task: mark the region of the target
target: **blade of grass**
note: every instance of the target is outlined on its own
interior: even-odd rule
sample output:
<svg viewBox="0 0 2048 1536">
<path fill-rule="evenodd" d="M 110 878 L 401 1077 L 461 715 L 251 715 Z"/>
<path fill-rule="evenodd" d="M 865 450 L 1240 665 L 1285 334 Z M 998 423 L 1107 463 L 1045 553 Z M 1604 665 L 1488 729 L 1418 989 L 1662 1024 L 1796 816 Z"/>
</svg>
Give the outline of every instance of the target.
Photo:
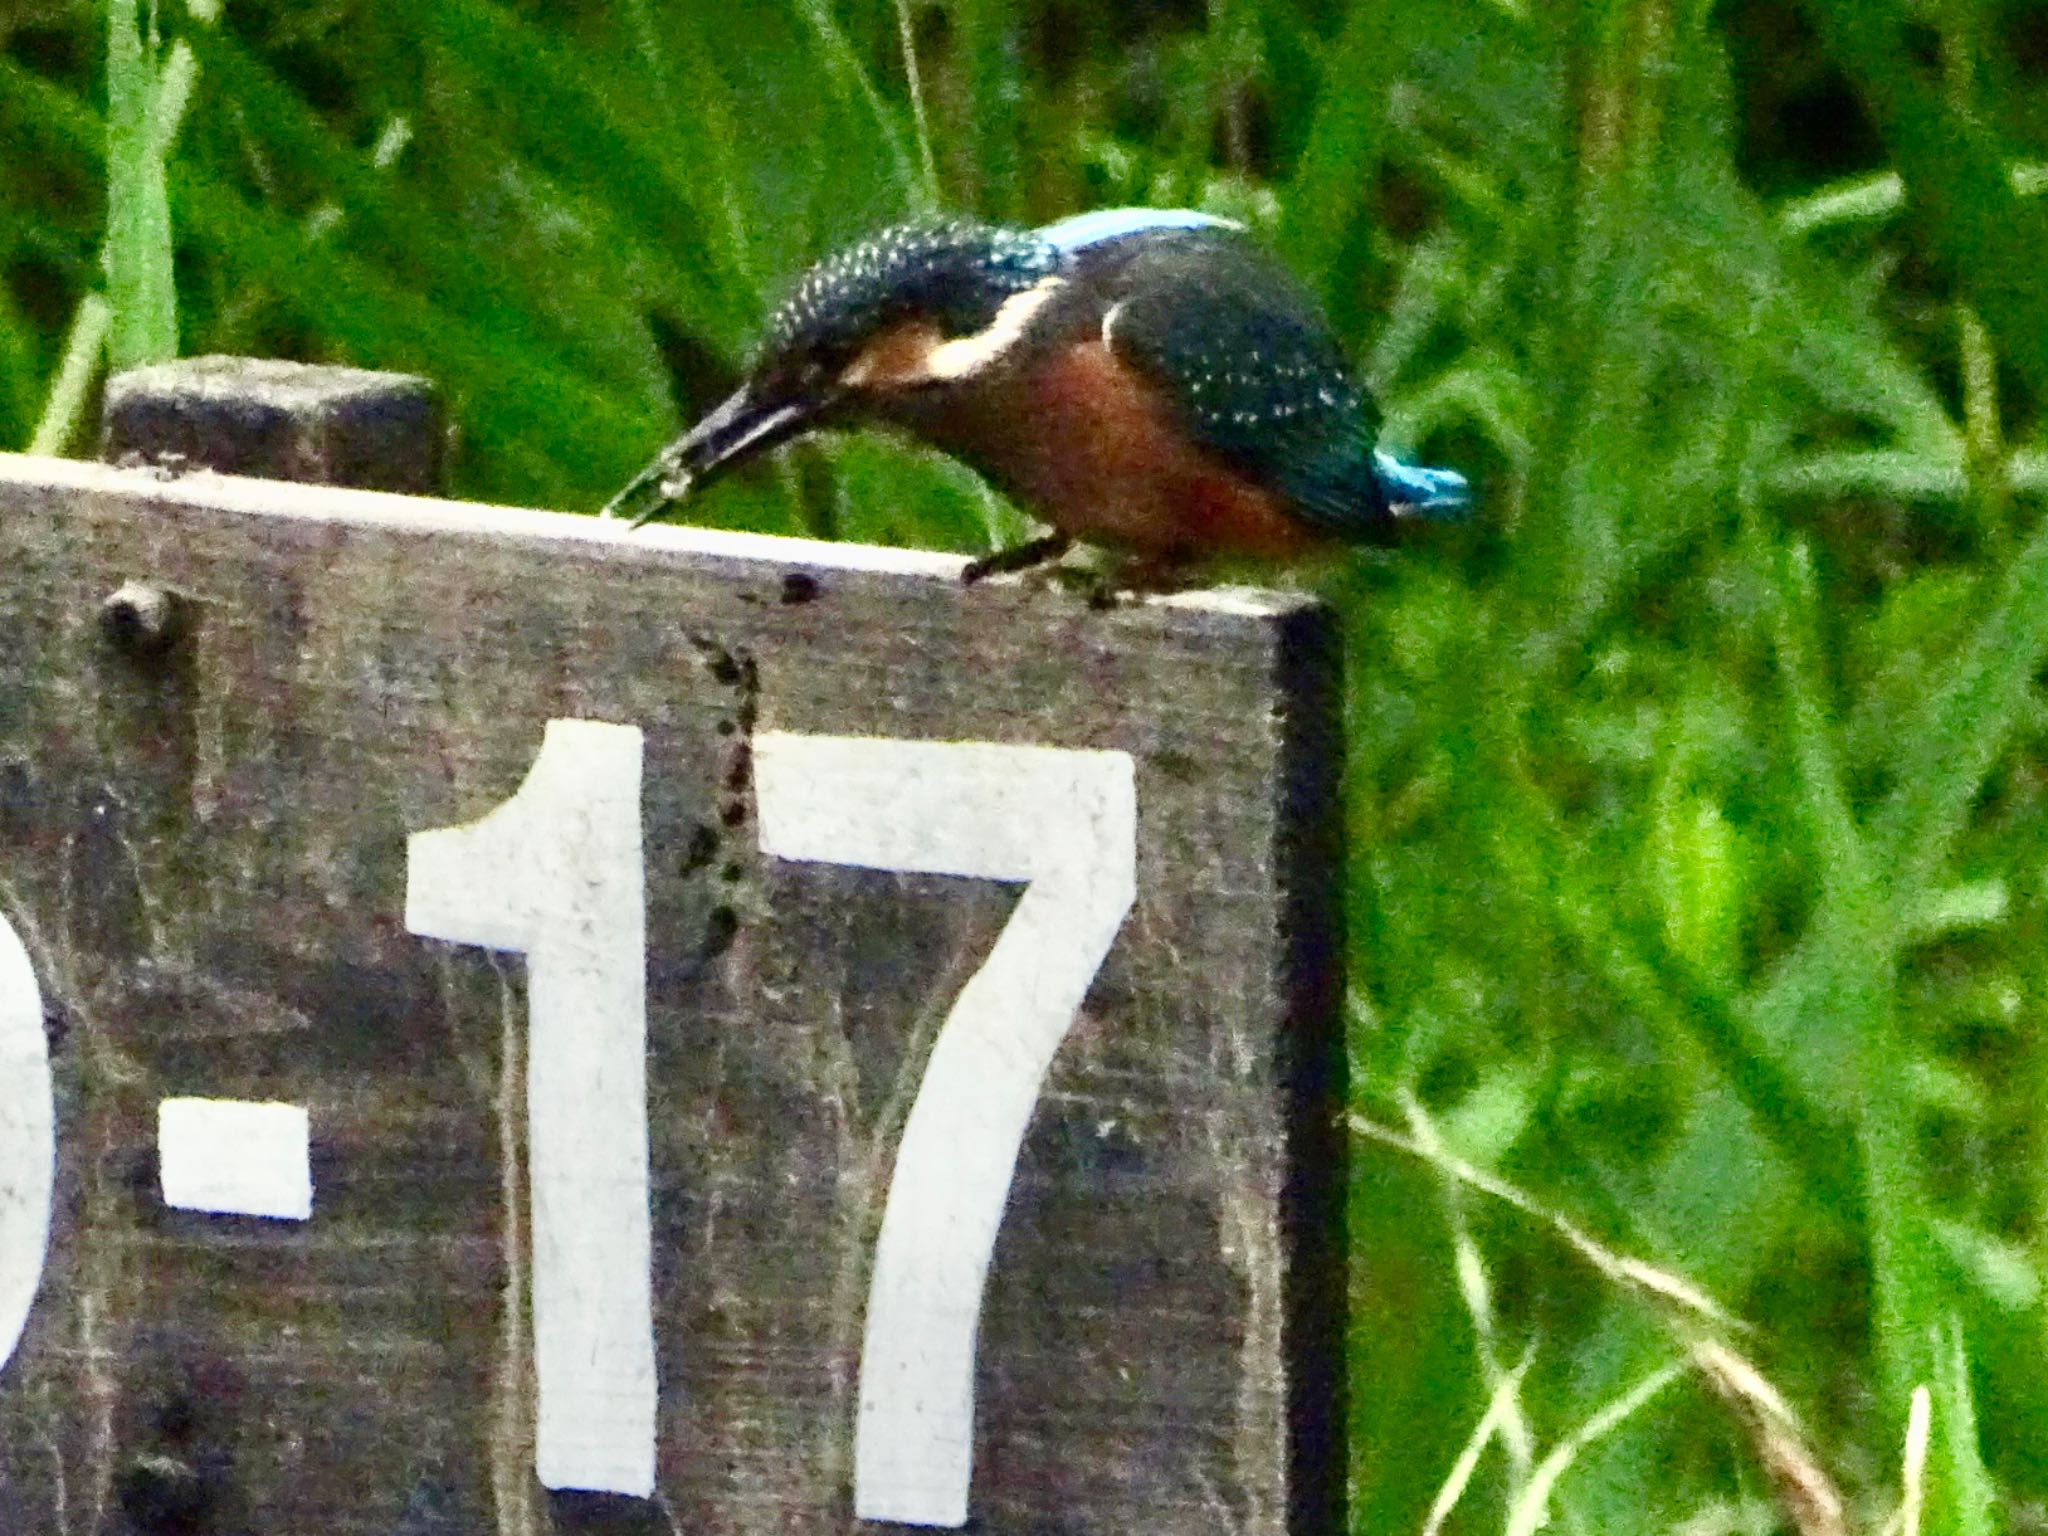
<svg viewBox="0 0 2048 1536">
<path fill-rule="evenodd" d="M 949 124 L 947 138 L 976 182 L 975 209 L 999 220 L 1017 220 L 1025 215 L 1024 117 L 1023 106 L 1029 85 L 1020 37 L 1023 19 L 1010 0 L 958 0 L 949 10 L 960 37 L 960 83 L 965 99 L 956 122 Z"/>
<path fill-rule="evenodd" d="M 463 316 L 479 326 L 508 331 L 507 341 L 532 353 L 535 366 L 567 368 L 586 375 L 605 369 L 616 349 L 601 333 L 630 326 L 633 312 L 623 295 L 615 297 L 604 318 L 574 309 L 575 290 L 544 266 L 524 260 L 523 250 L 483 250 L 455 215 L 418 194 L 406 180 L 380 171 L 372 157 L 342 140 L 266 67 L 232 37 L 210 34 L 199 40 L 198 55 L 215 90 L 232 103 L 249 131 L 260 139 L 277 172 L 317 185 L 329 197 L 354 249 L 392 268 L 394 279 L 431 296 L 436 309 Z"/>
<path fill-rule="evenodd" d="M 1813 671 L 1814 642 L 1806 626 L 1818 608 L 1809 556 L 1803 544 L 1775 554 L 1759 549 L 1756 558 L 1772 565 L 1766 577 L 1776 598 L 1772 614 L 1772 634 L 1786 727 L 1801 793 L 1796 805 L 1806 824 L 1813 865 L 1823 879 L 1824 895 L 1814 927 L 1835 962 L 1822 989 L 1830 1004 L 1799 1019 L 1800 1058 L 1808 1082 L 1824 1082 L 1823 1096 L 1835 1103 L 1854 1096 L 1851 1084 L 1867 1023 L 1881 1013 L 1889 1017 L 1893 939 L 1884 920 L 1883 898 L 1864 839 L 1845 798 L 1839 754 L 1829 732 L 1828 713 Z"/>
<path fill-rule="evenodd" d="M 1685 1365 L 1673 1363 L 1656 1370 L 1582 1423 L 1539 1462 L 1523 1495 L 1511 1509 L 1504 1536 L 1536 1536 L 1549 1523 L 1549 1504 L 1558 1482 L 1588 1448 L 1632 1417 L 1688 1371 Z"/>
<path fill-rule="evenodd" d="M 156 61 L 154 17 L 146 50 L 136 0 L 108 0 L 107 92 L 108 237 L 105 246 L 108 296 L 112 311 L 108 361 L 115 371 L 176 357 L 178 344 L 171 230 L 162 141 L 155 127 Z"/>
<path fill-rule="evenodd" d="M 175 356 L 178 342 L 165 165 L 189 106 L 198 68 L 189 43 L 175 43 L 156 78 L 135 34 L 133 6 L 126 25 L 110 31 L 108 124 L 109 232 L 100 252 L 109 294 L 126 293 L 131 326 L 119 326 L 120 307 L 98 292 L 88 292 L 77 304 L 58 367 L 28 451 L 59 454 L 81 436 L 92 383 L 103 356 L 117 369 L 119 356 L 153 362 Z M 202 26 L 217 14 L 208 0 L 196 0 L 187 13 Z"/>
<path fill-rule="evenodd" d="M 1437 1494 L 1423 1526 L 1421 1536 L 1438 1536 L 1461 1500 L 1485 1450 L 1495 1437 L 1504 1433 L 1509 1422 L 1520 1418 L 1519 1397 L 1520 1383 L 1534 1357 L 1533 1345 L 1517 1364 L 1498 1378 L 1484 1411 Z"/>
<path fill-rule="evenodd" d="M 194 236 L 219 252 L 239 277 L 286 296 L 350 353 L 381 365 L 415 367 L 438 379 L 453 397 L 472 406 L 465 414 L 472 436 L 495 451 L 533 461 L 541 483 L 561 487 L 593 476 L 574 472 L 587 453 L 603 453 L 611 440 L 629 441 L 638 417 L 611 396 L 569 373 L 547 368 L 494 327 L 470 325 L 325 242 L 309 241 L 299 223 L 267 207 L 253 204 L 195 171 L 181 180 L 181 194 Z"/>
<path fill-rule="evenodd" d="M 1337 39 L 1325 50 L 1322 77 L 1308 140 L 1291 177 L 1284 197 L 1280 244 L 1304 279 L 1327 294 L 1335 278 L 1338 258 L 1377 181 L 1380 150 L 1385 131 L 1384 88 L 1387 62 L 1395 53 L 1398 3 L 1375 0 L 1352 7 Z"/>
<path fill-rule="evenodd" d="M 1482 1381 L 1493 1391 L 1495 1399 L 1482 1426 L 1489 1434 L 1497 1429 L 1514 1476 L 1512 1487 L 1518 1491 L 1533 1466 L 1535 1439 L 1514 1390 L 1534 1351 L 1525 1354 L 1521 1364 L 1509 1371 L 1501 1363 L 1497 1320 L 1484 1257 L 1471 1230 L 1463 1188 L 1433 1161 L 1432 1168 L 1438 1172 L 1438 1192 L 1452 1240 L 1460 1295 L 1470 1318 Z M 1445 1149 L 1423 1104 L 1409 1091 L 1399 1096 L 1410 1134 L 1433 1157 L 1440 1157 Z"/>
<path fill-rule="evenodd" d="M 683 277 L 692 278 L 693 310 L 717 340 L 736 353 L 750 337 L 761 307 L 740 189 L 733 184 L 733 127 L 724 82 L 704 79 L 709 67 L 696 38 L 685 48 L 685 95 L 707 86 L 706 100 L 666 124 L 654 124 L 643 106 L 569 48 L 486 0 L 436 0 L 416 11 L 436 67 L 475 91 L 502 144 L 574 183 L 606 187 L 610 202 Z"/>
<path fill-rule="evenodd" d="M 151 112 L 151 131 L 154 154 L 160 163 L 167 161 L 186 117 L 198 76 L 197 60 L 189 39 L 181 38 L 174 42 L 159 74 Z M 220 0 L 186 0 L 185 13 L 195 31 L 203 34 L 218 19 Z"/>
<path fill-rule="evenodd" d="M 196 238 L 211 247 L 246 279 L 258 279 L 279 294 L 287 294 L 356 354 L 398 365 L 410 360 L 424 366 L 457 396 L 479 396 L 495 406 L 480 417 L 487 432 L 502 406 L 508 435 L 534 449 L 541 443 L 601 439 L 630 429 L 633 415 L 575 377 L 537 363 L 492 325 L 471 326 L 325 241 L 313 240 L 296 220 L 267 206 L 251 203 L 197 164 L 182 170 L 180 191 Z M 36 104 L 45 126 L 84 148 L 98 135 L 99 123 L 84 102 L 48 82 L 26 78 L 0 64 L 0 86 L 19 89 Z"/>
<path fill-rule="evenodd" d="M 1904 893 L 1931 887 L 1985 779 L 2026 716 L 2022 706 L 2048 653 L 2048 527 L 2038 530 L 2006 571 L 2000 597 L 1965 651 L 1948 670 L 1947 680 L 1931 692 L 1915 726 L 1904 734 L 1896 764 L 1898 787 L 1873 821 L 1879 864 L 1893 871 L 1893 884 Z"/>
<path fill-rule="evenodd" d="M 1850 1536 L 1846 1502 L 1836 1480 L 1810 1445 L 1805 1432 L 1779 1390 L 1747 1359 L 1717 1340 L 1697 1339 L 1689 1349 L 1692 1363 L 1729 1408 L 1747 1435 L 1753 1453 L 1769 1480 L 1778 1502 L 1800 1536 Z"/>
<path fill-rule="evenodd" d="M 800 0 L 795 13 L 812 35 L 822 75 L 832 84 L 844 106 L 857 106 L 868 117 L 886 150 L 903 208 L 913 206 L 925 186 L 937 187 L 935 171 L 929 171 L 923 184 L 905 141 L 901 123 L 881 94 L 853 44 L 831 10 L 829 0 Z"/>
<path fill-rule="evenodd" d="M 1753 1116 L 1762 1135 L 1795 1168 L 1811 1196 L 1841 1208 L 1855 1201 L 1855 1183 L 1838 1156 L 1844 1129 L 1772 1051 L 1764 1049 L 1749 1018 L 1650 931 L 1630 934 L 1616 923 L 1596 875 L 1582 872 L 1587 859 L 1557 823 L 1554 810 L 1534 786 L 1523 781 L 1499 822 L 1494 856 L 1517 890 L 1623 1004 L 1667 1030 L 1693 1041 Z"/>
<path fill-rule="evenodd" d="M 1937 1518 L 1935 1529 L 1949 1536 L 1994 1536 L 1999 1527 L 1997 1488 L 1983 1458 L 1969 1356 L 1960 1320 L 1952 1314 L 1944 1323 L 1933 1346 L 1936 1368 L 1932 1381 L 1935 1426 L 1932 1463 L 1935 1473 L 1929 1503 Z"/>
<path fill-rule="evenodd" d="M 747 189 L 740 162 L 741 124 L 734 105 L 732 89 L 715 68 L 717 52 L 698 15 L 693 13 L 694 31 L 672 52 L 681 65 L 687 110 L 664 118 L 665 125 L 678 141 L 675 147 L 688 155 L 691 173 L 686 185 L 700 189 L 723 232 L 727 263 L 743 286 L 752 308 L 758 309 L 763 289 L 763 274 L 748 208 Z"/>
<path fill-rule="evenodd" d="M 2037 391 L 2048 391 L 2048 286 L 2039 281 L 2040 253 L 2048 248 L 2048 204 L 2018 196 L 2007 166 L 2011 159 L 1981 118 L 1948 98 L 1942 83 L 1923 78 L 1914 66 L 1914 11 L 1901 0 L 1803 0 L 1831 52 L 1857 84 L 1870 108 L 1938 256 L 1945 258 L 2013 363 Z"/>
<path fill-rule="evenodd" d="M 1926 1464 L 1931 1425 L 1931 1396 L 1925 1385 L 1914 1388 L 1910 1402 L 1903 1447 L 1901 1475 L 1901 1502 L 1897 1520 L 1900 1536 L 1920 1536 L 1925 1504 Z"/>
<path fill-rule="evenodd" d="M 1835 226 L 1877 222 L 1895 216 L 1904 209 L 1906 203 L 1904 179 L 1894 170 L 1852 178 L 1784 202 L 1777 212 L 1782 227 L 1788 234 L 1801 235 Z M 2048 191 L 2048 165 L 2022 162 L 2008 167 L 2008 179 L 2016 197 L 2039 196 Z"/>
<path fill-rule="evenodd" d="M 112 317 L 111 307 L 101 294 L 89 291 L 79 302 L 69 329 L 58 370 L 27 450 L 31 454 L 60 455 L 78 439 L 83 430 L 92 381 L 105 348 Z"/>
<path fill-rule="evenodd" d="M 919 201 L 925 209 L 935 209 L 941 205 L 937 165 L 933 150 L 930 126 L 918 56 L 915 26 L 910 7 L 910 0 L 895 0 L 895 11 L 906 87 L 911 104 L 921 172 Z"/>
<path fill-rule="evenodd" d="M 0 287 L 0 441 L 11 445 L 26 441 L 32 434 L 38 414 L 37 399 L 46 383 L 41 376 L 40 337 L 4 287 Z M 0 190 L 0 228 L 19 227 L 20 213 Z M 7 243 L 0 239 L 0 261 L 5 261 Z"/>
<path fill-rule="evenodd" d="M 1811 843 L 1825 888 L 1815 923 L 1807 1004 L 1794 1023 L 1805 1038 L 1821 1035 L 1820 1054 L 1841 1071 L 1853 1102 L 1863 1183 L 1862 1217 L 1870 1248 L 1873 1297 L 1872 1348 L 1894 1417 L 1902 1423 L 1914 1385 L 1927 1378 L 1933 1363 L 1926 1344 L 1935 1320 L 1945 1314 L 1943 1266 L 1931 1231 L 1909 1102 L 1902 1091 L 1907 1065 L 1893 1014 L 1898 928 L 1869 848 L 1847 806 L 1840 761 L 1815 677 L 1809 616 L 1819 610 L 1811 563 L 1800 544 L 1775 559 L 1773 639 Z"/>
<path fill-rule="evenodd" d="M 1648 1303 L 1656 1318 L 1668 1324 L 1692 1329 L 1702 1323 L 1729 1330 L 1740 1325 L 1719 1302 L 1682 1277 L 1606 1245 L 1566 1216 L 1547 1208 L 1516 1186 L 1464 1161 L 1437 1142 L 1425 1143 L 1354 1110 L 1345 1120 L 1351 1134 L 1393 1148 L 1426 1163 L 1432 1170 L 1466 1188 L 1482 1193 L 1538 1222 L 1613 1285 Z"/>
</svg>

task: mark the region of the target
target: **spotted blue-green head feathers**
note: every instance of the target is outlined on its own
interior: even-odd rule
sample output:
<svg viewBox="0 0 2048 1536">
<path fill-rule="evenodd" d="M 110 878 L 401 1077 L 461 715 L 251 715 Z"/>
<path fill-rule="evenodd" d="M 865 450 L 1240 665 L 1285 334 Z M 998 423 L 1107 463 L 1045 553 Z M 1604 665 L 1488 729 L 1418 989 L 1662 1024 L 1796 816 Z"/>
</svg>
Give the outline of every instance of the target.
<svg viewBox="0 0 2048 1536">
<path fill-rule="evenodd" d="M 969 334 L 986 326 L 1007 298 L 1029 289 L 1058 268 L 1058 251 L 1029 232 L 959 220 L 896 226 L 830 256 L 811 268 L 770 318 L 764 335 L 763 360 L 774 360 L 798 349 L 827 354 L 835 348 L 853 348 L 892 320 L 914 315 L 931 319 L 948 335 Z"/>
</svg>

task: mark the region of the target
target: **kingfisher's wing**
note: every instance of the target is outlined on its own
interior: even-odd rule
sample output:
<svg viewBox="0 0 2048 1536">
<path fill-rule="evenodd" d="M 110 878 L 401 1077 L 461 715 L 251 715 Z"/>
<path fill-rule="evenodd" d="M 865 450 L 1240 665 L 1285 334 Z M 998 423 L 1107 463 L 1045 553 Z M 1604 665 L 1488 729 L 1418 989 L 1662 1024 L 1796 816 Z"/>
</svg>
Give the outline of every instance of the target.
<svg viewBox="0 0 2048 1536">
<path fill-rule="evenodd" d="M 1287 270 L 1249 241 L 1226 231 L 1195 230 L 1143 243 L 1106 275 L 1103 340 L 1118 357 L 1162 391 L 1193 438 L 1256 482 L 1275 490 L 1307 522 L 1347 538 L 1368 539 L 1389 534 L 1395 514 L 1373 461 L 1380 413 L 1359 384 L 1315 302 Z"/>
</svg>

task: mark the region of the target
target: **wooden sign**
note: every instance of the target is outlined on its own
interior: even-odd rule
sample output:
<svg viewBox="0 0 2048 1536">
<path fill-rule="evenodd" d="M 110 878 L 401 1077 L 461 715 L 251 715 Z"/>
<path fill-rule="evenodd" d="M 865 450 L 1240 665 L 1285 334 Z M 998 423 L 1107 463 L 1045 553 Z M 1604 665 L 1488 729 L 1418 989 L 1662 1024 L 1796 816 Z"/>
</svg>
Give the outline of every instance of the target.
<svg viewBox="0 0 2048 1536">
<path fill-rule="evenodd" d="M 28 1533 L 810 1533 L 880 1522 L 1023 1533 L 1322 1535 L 1342 1529 L 1342 1054 L 1336 999 L 1337 644 L 1327 614 L 1306 600 L 1243 592 L 1186 595 L 1098 614 L 1062 592 L 960 587 L 955 558 L 653 527 L 355 491 L 0 456 L 0 1531 Z"/>
</svg>

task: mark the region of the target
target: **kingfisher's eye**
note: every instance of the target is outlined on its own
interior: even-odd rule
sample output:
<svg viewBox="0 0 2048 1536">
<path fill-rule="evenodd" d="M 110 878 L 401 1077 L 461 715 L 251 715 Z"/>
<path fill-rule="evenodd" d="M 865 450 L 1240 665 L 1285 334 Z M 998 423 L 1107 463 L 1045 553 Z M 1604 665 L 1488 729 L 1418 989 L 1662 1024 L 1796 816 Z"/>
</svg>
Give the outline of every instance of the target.
<svg viewBox="0 0 2048 1536">
<path fill-rule="evenodd" d="M 797 375 L 800 386 L 809 389 L 823 388 L 839 381 L 859 354 L 859 348 L 845 344 L 828 344 L 815 347 L 799 361 Z"/>
<path fill-rule="evenodd" d="M 820 349 L 785 356 L 763 372 L 772 380 L 771 394 L 782 395 L 815 393 L 830 383 L 838 375 L 832 358 Z"/>
</svg>

